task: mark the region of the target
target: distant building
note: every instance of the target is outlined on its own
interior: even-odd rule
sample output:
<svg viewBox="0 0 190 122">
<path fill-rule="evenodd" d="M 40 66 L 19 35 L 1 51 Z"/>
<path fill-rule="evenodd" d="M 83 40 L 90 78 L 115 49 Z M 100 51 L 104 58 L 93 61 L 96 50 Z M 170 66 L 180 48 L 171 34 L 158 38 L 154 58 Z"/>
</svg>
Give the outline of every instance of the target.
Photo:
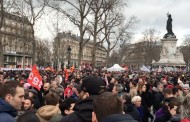
<svg viewBox="0 0 190 122">
<path fill-rule="evenodd" d="M 57 37 L 54 39 L 53 50 L 54 54 L 53 58 L 54 66 L 57 65 L 55 66 L 61 67 L 61 65 L 65 67 L 68 65 L 68 54 L 67 49 L 69 45 L 71 47 L 71 51 L 70 66 L 75 65 L 75 67 L 82 66 L 91 66 L 92 62 L 92 48 L 93 46 L 89 40 L 88 44 L 87 42 L 83 49 L 82 56 L 81 64 L 78 64 L 79 45 L 79 41 L 78 41 L 80 37 L 72 34 L 71 33 L 67 33 L 63 32 L 64 33 L 58 33 Z M 96 53 L 96 62 L 95 67 L 103 66 L 105 65 L 106 55 L 106 51 L 101 46 L 97 46 Z"/>
<path fill-rule="evenodd" d="M 12 14 L 10 13 L 4 12 L 3 15 L 3 26 L 1 29 L 0 37 L 2 40 L 4 56 L 4 67 L 14 68 L 23 67 L 24 61 L 25 63 L 25 67 L 27 67 L 31 65 L 32 63 L 32 47 L 33 47 L 32 43 L 33 39 L 32 30 L 32 25 L 28 20 L 26 17 L 20 17 L 22 16 L 17 13 Z M 25 61 L 24 59 L 25 56 Z"/>
</svg>

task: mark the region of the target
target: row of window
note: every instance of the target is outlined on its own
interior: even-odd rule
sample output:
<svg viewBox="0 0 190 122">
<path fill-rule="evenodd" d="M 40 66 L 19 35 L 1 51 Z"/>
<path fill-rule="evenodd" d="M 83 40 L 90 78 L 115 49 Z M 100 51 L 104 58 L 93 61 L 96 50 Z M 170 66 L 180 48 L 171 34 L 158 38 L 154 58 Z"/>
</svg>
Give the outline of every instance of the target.
<svg viewBox="0 0 190 122">
<path fill-rule="evenodd" d="M 7 56 L 4 56 L 4 62 L 15 62 L 22 63 L 23 57 Z M 25 61 L 24 59 L 25 63 L 27 63 L 31 61 L 31 58 L 26 58 L 25 56 Z"/>
</svg>

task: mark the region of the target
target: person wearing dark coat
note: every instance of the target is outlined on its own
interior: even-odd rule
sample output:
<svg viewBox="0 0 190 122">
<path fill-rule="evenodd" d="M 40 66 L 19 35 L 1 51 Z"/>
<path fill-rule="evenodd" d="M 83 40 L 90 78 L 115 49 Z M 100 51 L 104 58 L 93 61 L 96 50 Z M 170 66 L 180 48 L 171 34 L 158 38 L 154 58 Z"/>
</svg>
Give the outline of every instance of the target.
<svg viewBox="0 0 190 122">
<path fill-rule="evenodd" d="M 114 114 L 106 117 L 102 120 L 99 122 L 136 122 L 138 121 L 134 120 L 135 119 L 130 116 L 131 115 L 124 114 Z"/>
<path fill-rule="evenodd" d="M 126 113 L 124 114 L 129 114 L 131 116 L 136 120 L 139 122 L 141 122 L 142 121 L 139 113 L 137 109 L 138 108 L 135 108 L 131 102 L 131 97 L 128 93 L 124 93 L 122 96 L 122 99 L 124 103 L 124 104 L 123 108 L 124 106 L 123 111 Z"/>
<path fill-rule="evenodd" d="M 89 111 L 93 111 L 93 100 L 95 97 L 96 96 L 91 96 L 89 97 L 84 100 L 82 100 L 76 103 L 73 110 L 75 111 L 69 115 L 62 117 L 64 118 L 60 121 L 62 122 L 91 122 L 91 117 L 92 113 Z"/>
<path fill-rule="evenodd" d="M 155 81 L 153 89 L 153 111 L 154 113 L 159 110 L 162 106 L 162 102 L 164 99 L 164 95 L 162 94 L 163 88 L 163 84 L 157 81 Z"/>
<path fill-rule="evenodd" d="M 135 119 L 128 114 L 124 114 L 123 111 L 123 102 L 117 94 L 113 94 L 110 92 L 105 92 L 101 94 L 94 99 L 93 107 L 94 109 L 92 113 L 92 122 L 138 122 Z"/>
<path fill-rule="evenodd" d="M 22 104 L 24 101 L 24 89 L 20 84 L 18 81 L 8 81 L 6 82 L 1 86 L 0 91 L 0 122 L 16 122 L 15 116 L 16 117 L 17 115 L 17 111 L 20 110 L 21 110 Z"/>
<path fill-rule="evenodd" d="M 152 97 L 149 91 L 147 91 L 147 85 L 145 84 L 139 84 L 138 87 L 137 93 L 138 92 L 137 94 L 141 97 L 141 107 L 143 111 L 144 115 L 143 120 L 141 121 L 146 122 L 148 122 L 148 118 L 151 118 L 152 121 L 154 117 L 153 116 L 150 112 L 150 108 L 151 104 L 149 101 L 149 106 L 146 104 L 148 104 L 148 100 L 152 99 Z"/>
<path fill-rule="evenodd" d="M 74 108 L 74 112 L 69 115 L 63 117 L 61 121 L 59 122 L 92 122 L 92 117 L 93 105 L 93 101 L 95 97 L 101 93 L 104 89 L 106 85 L 104 81 L 101 78 L 90 76 L 83 80 L 83 82 L 81 86 L 81 91 L 79 97 L 80 97 L 80 101 L 75 104 Z"/>
</svg>

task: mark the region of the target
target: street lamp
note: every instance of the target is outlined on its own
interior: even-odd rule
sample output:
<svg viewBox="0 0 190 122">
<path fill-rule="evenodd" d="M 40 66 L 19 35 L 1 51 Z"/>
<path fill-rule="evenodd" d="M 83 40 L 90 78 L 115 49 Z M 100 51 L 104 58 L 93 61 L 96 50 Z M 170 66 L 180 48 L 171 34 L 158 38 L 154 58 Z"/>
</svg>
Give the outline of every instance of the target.
<svg viewBox="0 0 190 122">
<path fill-rule="evenodd" d="M 68 70 L 70 67 L 70 59 L 71 53 L 71 49 L 70 44 L 67 49 L 68 57 Z"/>
</svg>

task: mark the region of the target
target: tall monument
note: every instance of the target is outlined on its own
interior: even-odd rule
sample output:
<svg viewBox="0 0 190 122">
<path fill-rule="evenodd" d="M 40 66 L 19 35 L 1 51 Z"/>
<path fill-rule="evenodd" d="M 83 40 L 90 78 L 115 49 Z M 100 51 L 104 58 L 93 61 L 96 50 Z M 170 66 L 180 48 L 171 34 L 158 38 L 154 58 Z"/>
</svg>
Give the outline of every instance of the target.
<svg viewBox="0 0 190 122">
<path fill-rule="evenodd" d="M 162 46 L 160 57 L 160 60 L 157 62 L 153 61 L 153 63 L 151 64 L 156 65 L 173 66 L 184 66 L 186 65 L 184 59 L 183 60 L 183 55 L 180 50 L 177 46 L 176 44 L 178 39 L 176 37 L 172 30 L 172 19 L 171 14 L 168 13 L 167 16 L 168 18 L 166 28 L 167 32 L 164 36 L 162 40 L 161 38 Z"/>
</svg>

